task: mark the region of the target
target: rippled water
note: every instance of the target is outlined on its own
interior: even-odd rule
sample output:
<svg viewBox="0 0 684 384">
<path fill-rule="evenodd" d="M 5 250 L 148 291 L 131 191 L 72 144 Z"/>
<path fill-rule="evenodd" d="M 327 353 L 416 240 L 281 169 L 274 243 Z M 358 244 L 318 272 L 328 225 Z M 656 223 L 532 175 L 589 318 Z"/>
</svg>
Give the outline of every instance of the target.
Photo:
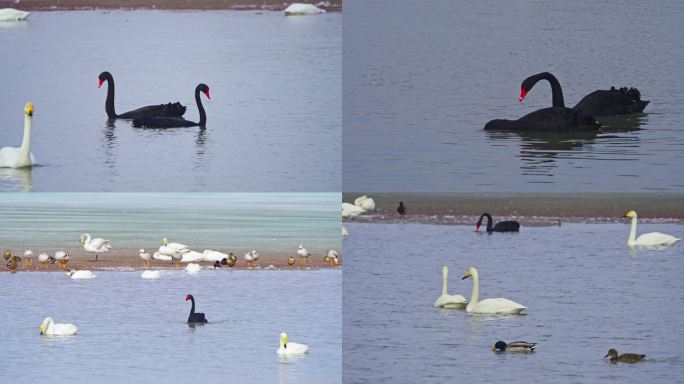
<svg viewBox="0 0 684 384">
<path fill-rule="evenodd" d="M 0 190 L 71 191 L 340 191 L 341 179 L 341 13 L 331 13 L 314 17 L 284 17 L 278 12 L 69 11 L 71 12 L 33 12 L 28 22 L 0 29 L 0 45 L 5 53 L 0 64 L 0 81 L 4 86 L 0 101 L 0 146 L 20 146 L 23 133 L 23 107 L 30 100 L 35 106 L 31 149 L 40 165 L 29 171 L 0 169 Z M 118 113 L 152 104 L 179 100 L 189 107 L 184 118 L 199 121 L 194 99 L 194 88 L 200 81 L 210 86 L 211 100 L 202 99 L 207 113 L 207 129 L 191 128 L 160 130 L 133 129 L 125 119 L 108 126 L 105 111 L 106 87 L 98 88 L 98 74 L 106 69 L 113 74 L 116 85 L 115 105 Z"/>
<path fill-rule="evenodd" d="M 71 280 L 61 273 L 0 273 L 0 282 L 7 299 L 1 305 L 3 316 L 1 356 L 4 364 L 0 377 L 4 382 L 23 383 L 43 382 L 70 383 L 75 381 L 112 383 L 129 382 L 160 382 L 179 383 L 196 382 L 200 377 L 203 382 L 280 383 L 339 383 L 341 379 L 341 271 L 321 270 L 317 271 L 205 271 L 193 277 L 182 272 L 164 272 L 160 280 L 142 280 L 137 272 L 99 272 L 94 280 Z M 52 316 L 56 322 L 71 322 L 78 326 L 78 333 L 73 337 L 48 338 L 39 336 L 39 328 L 44 316 Z M 279 343 L 279 332 L 287 331 L 290 341 L 308 344 L 311 352 L 303 357 L 280 360 L 276 353 Z M 206 313 L 208 325 L 191 328 L 185 323 L 191 305 L 183 300 L 189 292 L 197 299 L 197 310 Z"/>
<path fill-rule="evenodd" d="M 515 381 L 567 383 L 588 382 L 650 382 L 667 383 L 679 381 L 683 371 L 681 314 L 684 302 L 682 243 L 668 249 L 631 251 L 626 245 L 629 226 L 621 224 L 564 224 L 560 227 L 523 227 L 518 234 L 475 234 L 471 226 L 442 226 L 411 224 L 368 224 L 348 223 L 349 237 L 344 241 L 345 263 L 343 293 L 344 383 L 404 383 L 453 381 L 456 377 L 474 383 Z M 464 311 L 434 309 L 432 305 L 441 292 L 441 268 L 444 264 L 450 266 L 449 293 L 470 297 L 472 280 L 461 280 L 462 273 L 470 266 L 478 267 L 480 277 L 480 298 L 503 297 L 519 302 L 529 308 L 526 316 L 487 316 L 467 315 Z M 539 343 L 535 354 L 496 354 L 490 351 L 496 340 L 512 341 L 520 339 Z M 611 347 L 623 352 L 646 353 L 650 360 L 636 365 L 612 365 L 602 358 Z M 639 225 L 639 232 L 661 231 L 682 238 L 684 226 L 672 224 Z"/>
<path fill-rule="evenodd" d="M 37 194 L 5 193 L 0 201 L 0 242 L 4 247 L 80 247 L 78 240 L 80 234 L 84 232 L 110 240 L 114 248 L 156 248 L 164 237 L 200 250 L 209 248 L 227 249 L 296 250 L 298 245 L 303 243 L 312 251 L 326 251 L 330 248 L 340 249 L 339 193 L 333 193 L 116 193 L 43 193 Z"/>
<path fill-rule="evenodd" d="M 344 190 L 385 191 L 555 191 L 683 191 L 684 183 L 677 176 L 684 156 L 684 79 L 679 75 L 684 53 L 681 43 L 684 33 L 680 21 L 684 16 L 684 5 L 675 1 L 657 5 L 639 1 L 595 1 L 454 2 L 433 0 L 417 2 L 345 2 L 343 88 L 344 134 Z M 518 103 L 520 84 L 527 76 L 544 71 L 554 72 L 563 87 L 566 104 L 573 107 L 585 94 L 612 86 L 637 86 L 646 100 L 651 100 L 644 115 L 601 120 L 605 128 L 599 133 L 574 136 L 483 132 L 484 124 L 495 118 L 517 119 L 530 112 L 552 105 L 550 87 L 544 82 L 535 87 L 522 104 Z"/>
</svg>

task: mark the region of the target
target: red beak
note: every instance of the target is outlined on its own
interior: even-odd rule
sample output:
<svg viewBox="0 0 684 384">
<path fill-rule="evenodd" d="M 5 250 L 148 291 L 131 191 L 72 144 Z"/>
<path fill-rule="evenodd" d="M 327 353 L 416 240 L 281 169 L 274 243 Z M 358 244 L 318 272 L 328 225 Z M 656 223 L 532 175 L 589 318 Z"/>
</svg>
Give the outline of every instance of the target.
<svg viewBox="0 0 684 384">
<path fill-rule="evenodd" d="M 519 98 L 519 102 L 522 102 L 526 96 L 527 92 L 527 90 L 523 87 L 521 87 L 520 97 Z"/>
<path fill-rule="evenodd" d="M 188 301 L 189 300 L 189 296 L 186 296 L 185 301 Z"/>
<path fill-rule="evenodd" d="M 210 98 L 211 100 L 210 94 L 208 89 L 205 93 L 205 94 L 209 100 Z"/>
<path fill-rule="evenodd" d="M 104 81 L 105 80 L 99 79 L 99 82 L 98 87 L 99 89 L 102 85 Z"/>
<path fill-rule="evenodd" d="M 476 227 L 476 231 L 479 231 L 480 225 L 481 224 L 477 224 Z"/>
</svg>

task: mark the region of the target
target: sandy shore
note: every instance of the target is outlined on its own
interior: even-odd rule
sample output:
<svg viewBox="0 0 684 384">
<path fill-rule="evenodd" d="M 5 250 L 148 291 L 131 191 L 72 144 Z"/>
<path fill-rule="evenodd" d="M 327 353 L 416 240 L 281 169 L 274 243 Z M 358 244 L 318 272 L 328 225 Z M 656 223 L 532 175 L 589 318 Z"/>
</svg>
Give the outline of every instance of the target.
<svg viewBox="0 0 684 384">
<path fill-rule="evenodd" d="M 412 222 L 442 224 L 474 224 L 482 213 L 487 212 L 493 215 L 495 220 L 516 219 L 524 225 L 558 225 L 563 222 L 623 222 L 625 213 L 630 209 L 638 212 L 640 222 L 669 222 L 680 223 L 684 222 L 684 194 L 606 193 L 591 193 L 585 194 L 561 193 L 481 194 L 452 193 L 378 193 L 366 195 L 373 197 L 376 203 L 376 212 L 359 216 L 355 221 L 364 222 L 397 222 L 401 220 Z M 399 201 L 403 201 L 409 213 L 403 220 L 395 211 Z M 365 193 L 343 193 L 343 201 L 353 203 L 354 199 Z"/>
<path fill-rule="evenodd" d="M 68 269 L 86 269 L 96 271 L 110 270 L 115 271 L 144 270 L 142 261 L 138 255 L 138 249 L 114 250 L 99 256 L 97 262 L 94 261 L 94 255 L 88 253 L 80 249 L 64 249 L 69 255 Z M 307 263 L 297 258 L 296 254 L 292 254 L 296 260 L 295 264 L 291 266 L 287 263 L 290 254 L 273 252 L 269 253 L 259 253 L 258 264 L 260 268 L 255 270 L 262 270 L 271 265 L 278 269 L 289 269 L 293 270 L 302 269 L 340 268 L 342 263 L 341 256 L 339 265 L 332 266 L 325 262 L 321 251 L 316 251 L 310 256 Z M 38 262 L 37 255 L 43 252 L 54 255 L 55 249 L 43 249 L 39 247 L 32 247 L 34 254 L 32 267 L 27 268 L 23 259 L 16 271 L 64 271 L 57 263 L 48 265 L 47 270 Z M 175 263 L 152 260 L 150 269 L 176 269 Z M 233 269 L 249 269 L 243 257 L 245 252 L 237 253 L 238 259 L 237 264 L 232 269 L 224 265 L 222 269 L 228 270 Z M 9 247 L 1 250 L 9 249 L 13 255 L 22 256 L 25 248 L 15 248 Z M 9 271 L 4 260 L 0 259 L 2 263 L 1 271 Z M 201 262 L 202 267 L 213 268 L 211 262 Z M 181 268 L 185 268 L 186 263 L 181 263 Z"/>
<path fill-rule="evenodd" d="M 116 0 L 23 0 L 18 3 L 14 0 L 0 0 L 0 8 L 14 8 L 26 11 L 37 11 L 111 9 L 149 9 L 172 10 L 258 10 L 281 11 L 294 1 L 262 0 Z M 328 0 L 318 7 L 330 12 L 338 12 L 342 10 L 342 0 Z M 315 4 L 322 3 L 319 1 L 305 1 L 299 1 Z"/>
</svg>

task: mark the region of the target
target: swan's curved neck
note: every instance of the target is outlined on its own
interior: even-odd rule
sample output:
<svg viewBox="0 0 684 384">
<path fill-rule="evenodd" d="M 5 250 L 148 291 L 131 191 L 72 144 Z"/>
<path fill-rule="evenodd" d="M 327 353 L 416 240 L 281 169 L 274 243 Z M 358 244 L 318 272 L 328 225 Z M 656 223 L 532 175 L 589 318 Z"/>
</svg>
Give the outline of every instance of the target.
<svg viewBox="0 0 684 384">
<path fill-rule="evenodd" d="M 442 295 L 447 295 L 447 287 L 448 271 L 447 269 L 443 269 L 443 280 Z"/>
<path fill-rule="evenodd" d="M 477 271 L 474 271 L 471 276 L 473 280 L 473 286 L 472 290 L 471 299 L 468 304 L 466 309 L 469 313 L 475 306 L 477 306 L 479 299 L 479 276 Z"/>
<path fill-rule="evenodd" d="M 191 308 L 190 315 L 192 316 L 195 312 L 195 302 L 193 297 L 190 298 L 191 302 Z"/>
<path fill-rule="evenodd" d="M 200 96 L 200 90 L 198 86 L 195 91 L 195 98 L 196 102 L 199 112 L 200 115 L 199 126 L 205 126 L 206 124 L 206 114 Z"/>
<path fill-rule="evenodd" d="M 105 107 L 108 118 L 113 119 L 117 117 L 115 110 L 114 104 L 115 90 L 115 86 L 113 78 L 110 74 L 107 78 L 107 87 L 108 87 Z"/>
<path fill-rule="evenodd" d="M 492 217 L 488 214 L 486 213 L 482 215 L 487 218 L 487 226 L 486 228 L 488 232 L 491 232 L 492 230 Z"/>
<path fill-rule="evenodd" d="M 552 92 L 552 99 L 553 107 L 565 107 L 564 103 L 564 99 L 561 86 L 559 82 L 555 76 L 548 72 L 544 72 L 539 74 L 531 76 L 522 83 L 524 84 L 529 81 L 529 88 L 527 91 L 531 90 L 536 83 L 541 80 L 546 80 L 550 83 Z"/>
<path fill-rule="evenodd" d="M 631 246 L 635 244 L 636 242 L 636 234 L 637 220 L 637 216 L 635 213 L 632 217 L 631 227 L 629 236 L 628 241 L 628 245 Z"/>
<path fill-rule="evenodd" d="M 20 150 L 20 157 L 24 164 L 30 164 L 30 139 L 32 127 L 32 117 L 25 113 L 25 118 L 23 139 L 22 144 Z"/>
<path fill-rule="evenodd" d="M 84 242 L 86 244 L 90 243 L 91 239 L 91 238 L 90 234 L 86 233 L 87 234 L 84 234 L 85 239 Z"/>
</svg>

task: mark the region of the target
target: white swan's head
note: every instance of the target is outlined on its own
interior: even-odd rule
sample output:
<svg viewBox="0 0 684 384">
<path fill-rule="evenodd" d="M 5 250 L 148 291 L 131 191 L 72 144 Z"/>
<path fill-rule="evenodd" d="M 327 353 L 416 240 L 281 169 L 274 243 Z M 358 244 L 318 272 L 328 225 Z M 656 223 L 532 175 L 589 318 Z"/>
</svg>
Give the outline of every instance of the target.
<svg viewBox="0 0 684 384">
<path fill-rule="evenodd" d="M 25 106 L 25 114 L 30 117 L 32 117 L 34 109 L 33 104 L 29 102 Z"/>
<path fill-rule="evenodd" d="M 166 246 L 168 245 L 168 240 L 167 238 L 163 238 L 162 241 L 163 245 Z"/>
<path fill-rule="evenodd" d="M 80 238 L 80 242 L 83 246 L 84 243 L 85 245 L 86 239 L 89 235 L 86 233 L 82 234 L 81 234 Z"/>
<path fill-rule="evenodd" d="M 465 271 L 463 275 L 462 280 L 472 276 L 477 275 L 477 271 L 475 267 L 471 267 L 466 271 Z"/>
<path fill-rule="evenodd" d="M 448 268 L 445 264 L 442 269 L 443 275 L 447 275 L 448 273 Z"/>
<path fill-rule="evenodd" d="M 287 334 L 284 332 L 283 331 L 280 335 L 280 339 L 281 345 L 285 348 L 287 348 Z"/>
<path fill-rule="evenodd" d="M 633 210 L 631 210 L 625 214 L 625 217 L 630 218 L 635 218 L 637 217 L 637 213 Z"/>
<path fill-rule="evenodd" d="M 53 319 L 50 317 L 46 317 L 43 321 L 40 327 L 40 334 L 43 335 L 46 331 L 46 330 L 50 323 L 54 323 Z"/>
<path fill-rule="evenodd" d="M 300 244 L 299 246 L 299 250 L 302 250 L 303 249 L 303 245 Z"/>
<path fill-rule="evenodd" d="M 139 252 L 141 255 L 145 253 L 145 250 L 144 249 L 140 249 Z"/>
</svg>

